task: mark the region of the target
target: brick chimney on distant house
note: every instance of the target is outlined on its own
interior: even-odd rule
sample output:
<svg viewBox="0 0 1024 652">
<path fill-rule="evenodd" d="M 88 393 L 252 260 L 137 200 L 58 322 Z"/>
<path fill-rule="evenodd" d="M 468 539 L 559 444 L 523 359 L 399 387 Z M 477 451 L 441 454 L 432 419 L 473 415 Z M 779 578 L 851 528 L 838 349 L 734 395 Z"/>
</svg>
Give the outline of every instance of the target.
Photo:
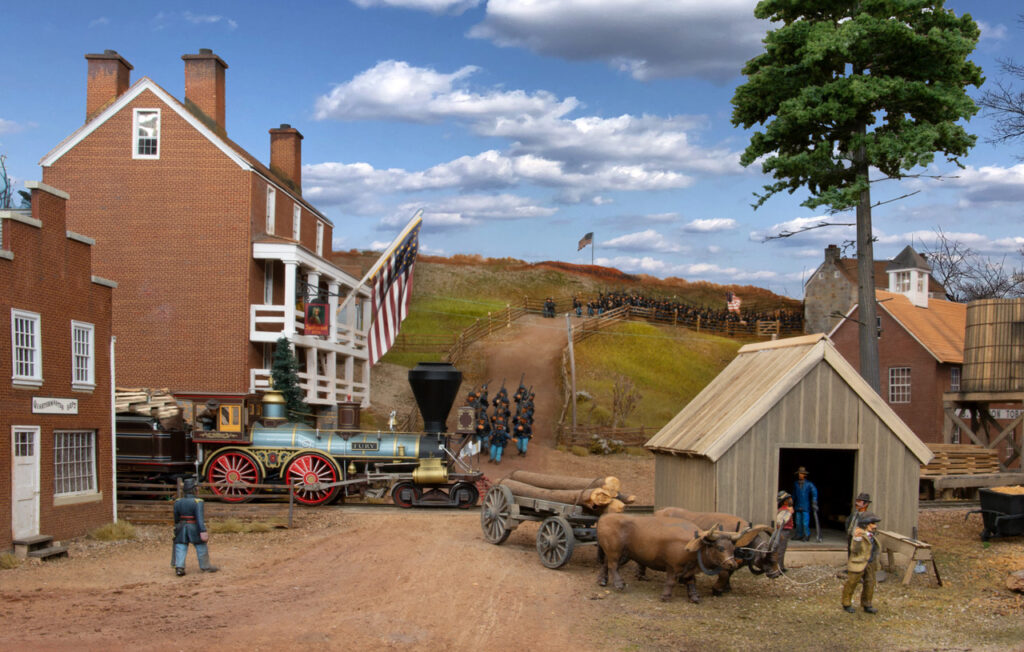
<svg viewBox="0 0 1024 652">
<path fill-rule="evenodd" d="M 272 171 L 295 184 L 292 189 L 301 196 L 301 142 L 303 137 L 299 131 L 287 124 L 281 124 L 279 128 L 270 129 L 270 167 Z"/>
<path fill-rule="evenodd" d="M 186 54 L 181 57 L 185 62 L 185 106 L 194 112 L 198 111 L 208 124 L 223 135 L 226 131 L 225 82 L 225 71 L 229 66 L 208 48 L 201 48 L 198 54 Z"/>
<path fill-rule="evenodd" d="M 109 49 L 100 54 L 86 54 L 85 57 L 88 62 L 87 83 L 87 101 L 86 122 L 110 104 L 128 89 L 130 82 L 130 72 L 134 67 L 114 50 Z"/>
<path fill-rule="evenodd" d="M 832 263 L 838 265 L 840 261 L 841 253 L 840 249 L 837 245 L 831 244 L 826 247 L 825 251 L 824 262 L 827 263 Z"/>
</svg>

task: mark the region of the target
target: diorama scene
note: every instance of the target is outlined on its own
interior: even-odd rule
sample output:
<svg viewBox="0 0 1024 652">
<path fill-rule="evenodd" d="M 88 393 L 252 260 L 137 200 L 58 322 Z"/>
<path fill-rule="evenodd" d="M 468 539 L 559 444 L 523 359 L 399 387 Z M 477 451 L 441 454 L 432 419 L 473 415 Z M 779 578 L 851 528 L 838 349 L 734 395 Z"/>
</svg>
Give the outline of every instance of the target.
<svg viewBox="0 0 1024 652">
<path fill-rule="evenodd" d="M 258 650 L 298 645 L 328 650 L 1020 650 L 1024 642 L 1024 166 L 1024 15 L 1014 2 L 969 0 L 879 3 L 635 1 L 356 0 L 321 6 L 215 3 L 207 7 L 51 4 L 10 6 L 9 60 L 0 118 L 0 312 L 0 434 L 0 589 L 0 647 L 6 650 L 175 650 L 195 646 Z"/>
</svg>

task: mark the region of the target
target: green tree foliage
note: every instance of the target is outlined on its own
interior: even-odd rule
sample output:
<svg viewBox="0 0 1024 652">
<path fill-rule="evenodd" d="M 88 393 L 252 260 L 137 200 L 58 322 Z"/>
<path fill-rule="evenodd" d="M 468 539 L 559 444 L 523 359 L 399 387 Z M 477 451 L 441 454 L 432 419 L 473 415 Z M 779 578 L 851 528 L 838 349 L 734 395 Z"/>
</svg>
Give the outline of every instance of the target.
<svg viewBox="0 0 1024 652">
<path fill-rule="evenodd" d="M 875 317 L 870 183 L 907 176 L 914 169 L 931 164 L 937 151 L 956 164 L 976 141 L 958 122 L 973 115 L 978 109 L 965 90 L 968 85 L 981 86 L 981 69 L 966 59 L 977 43 L 980 29 L 969 15 L 958 17 L 944 6 L 944 0 L 763 0 L 755 7 L 755 16 L 772 21 L 773 26 L 764 39 L 765 51 L 745 64 L 746 82 L 735 89 L 732 124 L 748 128 L 759 125 L 740 160 L 746 166 L 762 160 L 762 170 L 774 179 L 757 198 L 756 208 L 778 192 L 807 188 L 810 194 L 802 205 L 812 208 L 823 206 L 834 212 L 856 208 L 860 317 L 861 375 L 878 390 L 879 382 Z M 869 180 L 869 172 L 877 170 L 881 177 Z"/>
<path fill-rule="evenodd" d="M 281 392 L 286 402 L 286 408 L 290 419 L 294 421 L 306 421 L 305 415 L 310 413 L 310 409 L 303 399 L 304 391 L 299 387 L 298 366 L 297 361 L 289 341 L 286 337 L 282 337 L 277 340 L 272 362 L 271 374 L 274 388 Z"/>
</svg>

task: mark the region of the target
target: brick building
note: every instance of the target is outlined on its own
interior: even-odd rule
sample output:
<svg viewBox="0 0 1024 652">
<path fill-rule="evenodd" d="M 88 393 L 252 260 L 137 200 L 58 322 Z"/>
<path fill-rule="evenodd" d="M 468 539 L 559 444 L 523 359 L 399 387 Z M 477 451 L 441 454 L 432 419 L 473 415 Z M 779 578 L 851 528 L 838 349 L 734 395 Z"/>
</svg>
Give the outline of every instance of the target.
<svg viewBox="0 0 1024 652">
<path fill-rule="evenodd" d="M 825 250 L 824 260 L 805 282 L 804 297 L 804 333 L 830 332 L 857 301 L 858 278 L 856 258 L 841 258 L 840 247 L 830 244 Z M 888 267 L 895 261 L 924 262 L 922 258 L 908 247 L 892 261 L 874 261 L 875 288 L 889 289 Z M 929 298 L 944 299 L 946 295 L 943 286 L 928 273 L 928 293 Z"/>
<path fill-rule="evenodd" d="M 41 160 L 44 181 L 68 190 L 68 227 L 95 237 L 94 262 L 97 273 L 120 280 L 112 312 L 118 339 L 118 385 L 169 388 L 178 398 L 239 397 L 267 387 L 274 343 L 282 334 L 294 344 L 308 404 L 329 415 L 340 400 L 370 402 L 365 326 L 369 325 L 369 291 L 364 289 L 340 312 L 339 303 L 359 282 L 329 261 L 333 224 L 301 195 L 301 133 L 287 124 L 270 130 L 270 163 L 266 166 L 227 137 L 226 63 L 210 50 L 184 55 L 185 99 L 180 102 L 146 76 L 130 84 L 131 65 L 115 51 L 85 55 L 88 64 L 85 123 Z M 323 302 L 330 320 L 326 333 L 312 335 L 304 322 L 303 305 Z"/>
<path fill-rule="evenodd" d="M 117 285 L 92 273 L 93 240 L 68 229 L 64 217 L 69 194 L 45 184 L 30 182 L 31 210 L 0 210 L 0 311 L 0 338 L 4 343 L 0 389 L 0 428 L 11 440 L 0 448 L 0 493 L 0 520 L 11 525 L 0 528 L 0 551 L 10 549 L 14 541 L 42 534 L 61 539 L 79 535 L 114 519 L 112 420 L 112 289 Z"/>
<path fill-rule="evenodd" d="M 880 395 L 923 442 L 943 443 L 943 392 L 959 391 L 960 375 L 964 358 L 964 340 L 966 321 L 966 305 L 933 298 L 926 290 L 931 271 L 926 262 L 909 248 L 887 265 L 885 277 L 889 290 L 876 290 L 879 340 L 880 382 Z M 855 305 L 829 335 L 839 351 L 859 372 L 858 310 Z"/>
</svg>

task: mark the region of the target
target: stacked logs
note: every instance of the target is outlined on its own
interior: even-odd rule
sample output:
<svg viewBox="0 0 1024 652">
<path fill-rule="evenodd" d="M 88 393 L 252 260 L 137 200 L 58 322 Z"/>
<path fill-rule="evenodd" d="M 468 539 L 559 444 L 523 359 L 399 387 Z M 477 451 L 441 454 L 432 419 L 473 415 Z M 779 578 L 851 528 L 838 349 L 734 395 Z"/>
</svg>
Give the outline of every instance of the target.
<svg viewBox="0 0 1024 652">
<path fill-rule="evenodd" d="M 560 476 L 516 470 L 498 482 L 499 485 L 507 486 L 513 495 L 517 496 L 583 506 L 596 514 L 623 512 L 626 504 L 635 502 L 637 496 L 621 494 L 621 481 L 613 476 L 601 477 L 592 479 Z"/>
</svg>

